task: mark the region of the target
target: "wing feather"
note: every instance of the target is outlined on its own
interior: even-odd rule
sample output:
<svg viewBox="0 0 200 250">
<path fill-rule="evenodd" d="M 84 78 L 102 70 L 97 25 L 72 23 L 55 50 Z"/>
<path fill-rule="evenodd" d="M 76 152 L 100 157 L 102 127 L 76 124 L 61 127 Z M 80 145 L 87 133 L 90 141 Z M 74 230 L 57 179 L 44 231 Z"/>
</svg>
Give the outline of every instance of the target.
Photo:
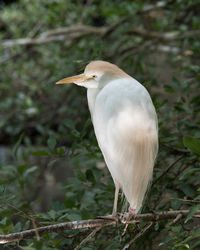
<svg viewBox="0 0 200 250">
<path fill-rule="evenodd" d="M 128 79 L 121 84 L 114 83 L 108 84 L 98 95 L 96 99 L 93 121 L 95 131 L 97 139 L 112 177 L 119 182 L 126 197 L 132 209 L 133 209 L 137 212 L 141 207 L 143 199 L 149 183 L 152 177 L 153 168 L 158 146 L 157 121 L 156 113 L 150 97 L 146 89 L 136 81 L 134 83 Z"/>
</svg>

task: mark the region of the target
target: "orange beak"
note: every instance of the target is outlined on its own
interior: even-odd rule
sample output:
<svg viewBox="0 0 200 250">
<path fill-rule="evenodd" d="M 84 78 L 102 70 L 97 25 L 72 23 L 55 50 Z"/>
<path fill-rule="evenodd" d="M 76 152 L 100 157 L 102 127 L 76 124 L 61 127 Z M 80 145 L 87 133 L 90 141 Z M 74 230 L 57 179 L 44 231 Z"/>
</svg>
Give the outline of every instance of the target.
<svg viewBox="0 0 200 250">
<path fill-rule="evenodd" d="M 92 77 L 88 77 L 83 74 L 79 74 L 81 75 L 78 75 L 62 79 L 57 82 L 56 83 L 56 84 L 60 84 L 73 83 L 77 84 L 85 81 L 91 78 Z"/>
</svg>

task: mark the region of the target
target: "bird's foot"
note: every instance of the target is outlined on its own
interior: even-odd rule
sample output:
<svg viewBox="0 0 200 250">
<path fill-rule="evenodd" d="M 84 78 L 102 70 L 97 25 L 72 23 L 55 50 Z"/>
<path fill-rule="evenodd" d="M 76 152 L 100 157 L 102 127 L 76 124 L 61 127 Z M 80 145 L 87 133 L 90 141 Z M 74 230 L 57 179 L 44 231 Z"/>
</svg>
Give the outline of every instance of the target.
<svg viewBox="0 0 200 250">
<path fill-rule="evenodd" d="M 131 221 L 131 219 L 135 217 L 137 215 L 135 211 L 130 208 L 129 207 L 129 212 L 126 212 L 120 215 L 120 221 L 125 224 L 127 224 L 127 222 Z"/>
<path fill-rule="evenodd" d="M 124 236 L 127 230 L 129 223 L 131 220 L 131 219 L 135 218 L 136 214 L 136 212 L 130 208 L 129 207 L 129 212 L 122 214 L 120 218 L 121 222 L 125 224 L 125 225 L 122 236 Z"/>
</svg>

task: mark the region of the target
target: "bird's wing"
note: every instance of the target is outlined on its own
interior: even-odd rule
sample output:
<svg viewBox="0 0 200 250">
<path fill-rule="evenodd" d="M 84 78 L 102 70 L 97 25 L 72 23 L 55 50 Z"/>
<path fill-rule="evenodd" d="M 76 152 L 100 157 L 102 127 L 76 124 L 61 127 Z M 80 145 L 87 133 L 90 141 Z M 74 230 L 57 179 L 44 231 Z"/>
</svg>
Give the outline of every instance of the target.
<svg viewBox="0 0 200 250">
<path fill-rule="evenodd" d="M 115 80 L 110 83 L 104 87 L 96 97 L 94 109 L 93 114 L 94 118 L 93 122 L 97 138 L 100 139 L 98 135 L 104 136 L 104 140 L 108 139 L 110 134 L 113 136 L 113 140 L 118 137 L 119 140 L 122 140 L 126 138 L 125 133 L 127 133 L 127 137 L 130 137 L 131 134 L 135 134 L 135 130 L 138 129 L 139 130 L 151 128 L 157 131 L 157 118 L 155 110 L 149 94 L 145 88 L 138 82 L 136 80 L 127 78 L 128 79 Z"/>
<path fill-rule="evenodd" d="M 157 119 L 154 107 L 147 91 L 141 84 L 136 81 L 129 79 L 124 79 L 120 81 L 113 81 L 103 88 L 96 98 L 93 121 L 96 136 L 106 162 L 113 178 L 120 183 L 127 199 L 133 208 L 133 209 L 138 210 L 141 206 L 142 201 L 149 181 L 151 179 L 154 162 L 157 151 Z"/>
</svg>

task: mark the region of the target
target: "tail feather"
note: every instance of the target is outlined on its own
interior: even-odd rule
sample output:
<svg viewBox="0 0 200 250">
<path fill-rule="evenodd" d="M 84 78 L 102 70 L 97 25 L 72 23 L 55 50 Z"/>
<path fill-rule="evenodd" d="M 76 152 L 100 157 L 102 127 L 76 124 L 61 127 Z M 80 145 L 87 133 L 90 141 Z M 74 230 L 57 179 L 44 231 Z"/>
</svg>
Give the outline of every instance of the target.
<svg viewBox="0 0 200 250">
<path fill-rule="evenodd" d="M 125 160 L 125 168 L 123 172 L 124 181 L 121 181 L 121 184 L 123 192 L 132 209 L 137 213 L 140 209 L 142 205 L 145 194 L 148 188 L 148 186 L 152 178 L 153 169 L 155 160 L 157 154 L 158 146 L 157 138 L 157 134 L 152 134 L 140 133 L 136 136 L 134 136 L 133 140 L 130 144 L 133 148 L 130 150 L 128 159 L 127 164 Z"/>
</svg>

